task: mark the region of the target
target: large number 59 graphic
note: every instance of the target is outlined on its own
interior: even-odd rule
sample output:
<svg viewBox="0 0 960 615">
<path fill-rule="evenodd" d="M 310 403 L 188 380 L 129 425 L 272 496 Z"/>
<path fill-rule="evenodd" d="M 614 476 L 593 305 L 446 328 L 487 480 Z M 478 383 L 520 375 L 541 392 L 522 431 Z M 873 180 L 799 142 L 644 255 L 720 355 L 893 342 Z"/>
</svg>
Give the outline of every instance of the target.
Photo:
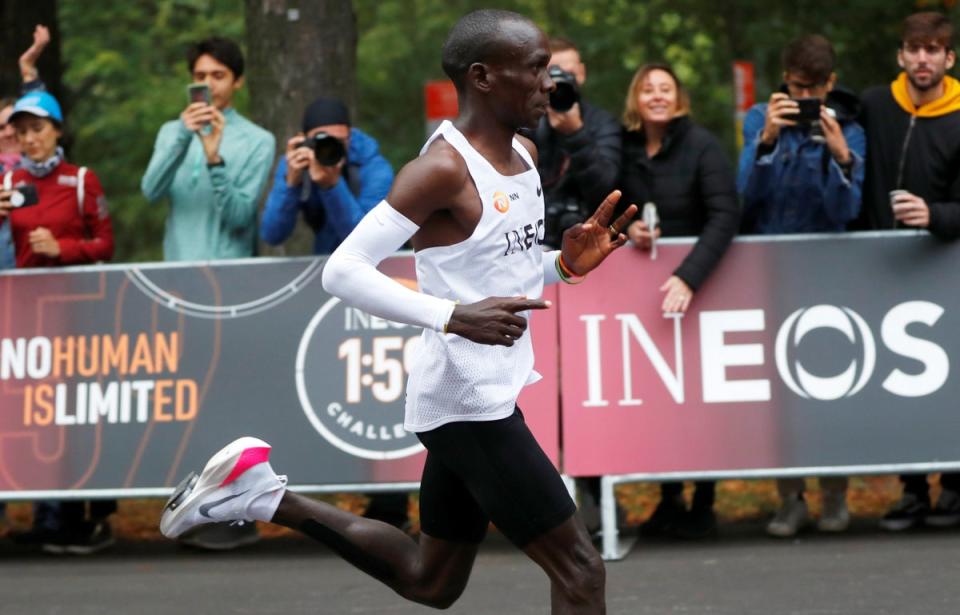
<svg viewBox="0 0 960 615">
<path fill-rule="evenodd" d="M 398 336 L 372 338 L 372 354 L 364 354 L 362 346 L 363 340 L 357 337 L 347 339 L 338 346 L 338 358 L 346 361 L 346 402 L 352 404 L 361 403 L 363 388 L 369 387 L 375 399 L 383 403 L 390 403 L 396 401 L 403 391 L 405 373 L 410 371 L 416 346 L 419 342 L 419 337 L 405 338 Z M 402 351 L 402 358 L 396 357 L 397 351 Z M 365 368 L 370 369 L 369 373 L 365 373 Z"/>
</svg>

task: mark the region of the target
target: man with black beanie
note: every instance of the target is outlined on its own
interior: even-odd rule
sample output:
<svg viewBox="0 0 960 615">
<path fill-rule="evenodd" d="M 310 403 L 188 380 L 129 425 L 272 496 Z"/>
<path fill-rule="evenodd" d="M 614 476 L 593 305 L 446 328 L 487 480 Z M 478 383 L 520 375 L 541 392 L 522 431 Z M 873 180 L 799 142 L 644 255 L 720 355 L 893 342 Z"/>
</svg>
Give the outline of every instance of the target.
<svg viewBox="0 0 960 615">
<path fill-rule="evenodd" d="M 314 254 L 331 254 L 371 208 L 385 198 L 393 182 L 393 170 L 389 163 L 380 153 L 377 141 L 359 129 L 351 127 L 349 111 L 341 101 L 333 98 L 318 98 L 304 110 L 302 132 L 288 140 L 286 154 L 277 166 L 273 184 L 265 206 L 260 229 L 261 239 L 272 245 L 279 245 L 292 234 L 299 212 L 315 234 Z M 409 527 L 407 512 L 408 498 L 407 493 L 379 493 L 370 495 L 370 502 L 365 515 L 404 529 Z"/>
<path fill-rule="evenodd" d="M 292 234 L 299 212 L 315 234 L 314 254 L 330 254 L 369 211 L 386 196 L 393 182 L 393 171 L 389 163 L 380 153 L 377 141 L 357 128 L 351 126 L 349 112 L 341 101 L 331 98 L 318 98 L 305 109 L 303 120 L 303 131 L 288 140 L 285 157 L 279 162 L 261 221 L 260 237 L 270 245 L 280 245 Z"/>
</svg>

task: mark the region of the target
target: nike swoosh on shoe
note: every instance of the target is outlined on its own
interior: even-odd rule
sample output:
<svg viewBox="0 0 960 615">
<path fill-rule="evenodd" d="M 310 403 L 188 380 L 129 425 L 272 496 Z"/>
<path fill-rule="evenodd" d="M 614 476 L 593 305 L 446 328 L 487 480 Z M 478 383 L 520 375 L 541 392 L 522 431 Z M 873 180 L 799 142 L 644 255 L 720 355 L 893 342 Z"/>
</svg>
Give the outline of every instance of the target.
<svg viewBox="0 0 960 615">
<path fill-rule="evenodd" d="M 248 492 L 249 490 L 240 493 L 227 496 L 218 500 L 201 505 L 198 510 L 201 515 L 207 518 L 212 519 L 209 513 L 212 509 L 223 504 L 241 496 Z"/>
</svg>

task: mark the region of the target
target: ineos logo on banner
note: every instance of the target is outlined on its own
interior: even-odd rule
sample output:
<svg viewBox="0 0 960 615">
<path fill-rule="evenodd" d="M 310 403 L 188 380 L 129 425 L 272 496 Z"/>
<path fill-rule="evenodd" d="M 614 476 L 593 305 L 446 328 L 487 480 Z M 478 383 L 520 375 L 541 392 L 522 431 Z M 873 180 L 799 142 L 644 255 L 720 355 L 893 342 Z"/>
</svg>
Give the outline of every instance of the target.
<svg viewBox="0 0 960 615">
<path fill-rule="evenodd" d="M 776 366 L 785 386 L 801 397 L 829 401 L 851 396 L 862 390 L 872 375 L 876 362 L 876 345 L 869 327 L 860 315 L 848 308 L 829 305 L 819 305 L 797 310 L 785 320 L 778 333 L 775 345 Z M 790 351 L 800 345 L 805 335 L 811 331 L 819 328 L 827 328 L 839 331 L 853 344 L 859 347 L 862 355 L 859 360 L 854 359 L 842 373 L 831 377 L 818 377 L 807 371 L 799 361 L 789 359 Z"/>
<path fill-rule="evenodd" d="M 326 302 L 310 321 L 301 339 L 296 360 L 296 384 L 298 397 L 305 414 L 316 431 L 338 449 L 361 458 L 379 460 L 398 459 L 419 453 L 424 449 L 414 435 L 403 429 L 405 381 L 419 342 L 419 330 L 414 327 L 384 320 L 343 304 L 338 298 L 332 298 Z"/>
<path fill-rule="evenodd" d="M 876 370 L 879 344 L 885 352 L 920 363 L 921 369 L 908 372 L 896 367 L 889 371 L 880 384 L 885 391 L 900 397 L 914 398 L 928 396 L 940 390 L 948 380 L 950 357 L 941 345 L 910 333 L 933 327 L 944 313 L 943 307 L 928 301 L 908 301 L 891 307 L 883 317 L 878 341 L 865 319 L 849 307 L 822 304 L 796 310 L 786 318 L 777 330 L 774 351 L 777 371 L 785 386 L 796 395 L 806 399 L 832 401 L 857 395 L 870 383 Z M 767 350 L 762 343 L 732 343 L 725 338 L 728 333 L 764 332 L 767 328 L 766 311 L 761 309 L 703 311 L 699 315 L 699 336 L 702 400 L 707 403 L 767 402 L 771 400 L 771 382 L 768 378 L 738 379 L 727 372 L 730 367 L 763 367 L 767 362 Z M 679 317 L 673 316 L 673 364 L 667 360 L 637 314 L 613 314 L 620 325 L 620 355 L 624 366 L 622 396 L 617 403 L 621 406 L 641 405 L 642 400 L 635 385 L 634 356 L 636 346 L 647 358 L 676 404 L 683 404 L 687 398 L 684 364 L 683 326 Z M 817 329 L 833 329 L 844 335 L 857 350 L 857 354 L 839 374 L 819 377 L 809 372 L 795 355 L 804 338 Z M 587 366 L 587 387 L 583 407 L 600 407 L 609 405 L 603 386 L 601 324 L 607 319 L 605 314 L 584 314 L 579 317 L 585 327 Z"/>
</svg>

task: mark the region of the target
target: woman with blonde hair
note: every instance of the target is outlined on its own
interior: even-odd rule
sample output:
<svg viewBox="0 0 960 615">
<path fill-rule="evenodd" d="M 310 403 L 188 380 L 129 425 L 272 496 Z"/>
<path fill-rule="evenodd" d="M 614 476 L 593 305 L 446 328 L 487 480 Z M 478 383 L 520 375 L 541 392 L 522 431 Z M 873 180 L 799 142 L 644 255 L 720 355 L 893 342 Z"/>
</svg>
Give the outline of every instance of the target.
<svg viewBox="0 0 960 615">
<path fill-rule="evenodd" d="M 686 312 L 697 290 L 712 272 L 737 232 L 740 216 L 734 172 L 721 145 L 711 133 L 690 119 L 690 97 L 670 64 L 652 63 L 639 67 L 632 80 L 625 101 L 622 170 L 619 184 L 623 191 L 622 203 L 655 203 L 659 217 L 659 226 L 651 231 L 639 217 L 628 225 L 627 234 L 637 249 L 649 250 L 654 236 L 695 236 L 697 240 L 687 257 L 659 289 L 664 293 L 662 308 L 664 312 Z M 652 516 L 640 529 L 646 535 L 674 534 L 686 538 L 699 538 L 715 532 L 716 522 L 713 511 L 714 482 L 698 482 L 690 510 L 684 504 L 681 483 L 662 483 L 661 500 Z"/>
</svg>

